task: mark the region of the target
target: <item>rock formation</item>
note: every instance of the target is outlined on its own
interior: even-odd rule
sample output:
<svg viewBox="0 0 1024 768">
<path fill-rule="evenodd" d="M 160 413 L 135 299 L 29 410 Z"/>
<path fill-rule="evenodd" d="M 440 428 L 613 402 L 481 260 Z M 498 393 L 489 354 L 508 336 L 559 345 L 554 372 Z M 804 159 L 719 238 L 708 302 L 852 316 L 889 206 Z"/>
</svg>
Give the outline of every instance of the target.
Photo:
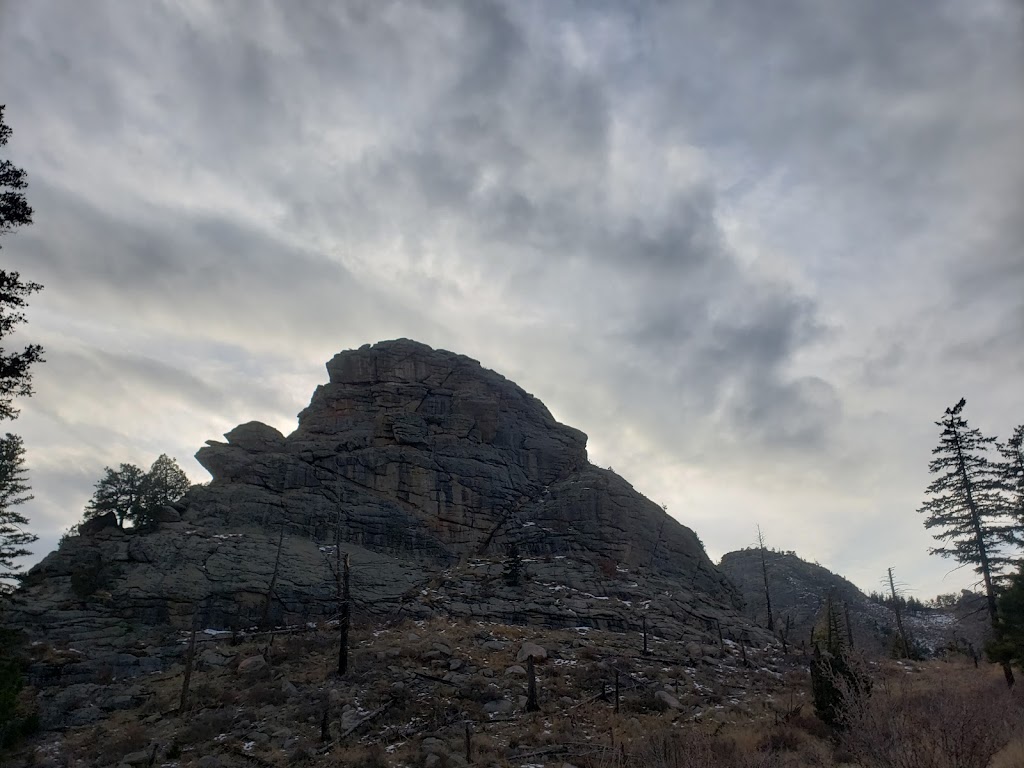
<svg viewBox="0 0 1024 768">
<path fill-rule="evenodd" d="M 818 564 L 805 561 L 794 553 L 766 550 L 764 554 L 776 631 L 781 630 L 789 619 L 789 642 L 794 647 L 809 643 L 811 631 L 820 617 L 830 594 L 839 609 L 844 624 L 848 612 L 855 647 L 871 654 L 889 654 L 896 645 L 897 625 L 891 608 L 873 601 L 853 583 Z M 947 610 L 927 610 L 920 612 L 905 612 L 903 617 L 911 645 L 923 655 L 937 654 L 948 648 L 966 649 L 972 645 L 978 650 L 983 646 L 986 626 L 984 620 L 978 621 L 977 613 L 964 608 L 972 603 L 968 592 L 959 605 Z M 767 611 L 760 549 L 752 548 L 726 553 L 718 566 L 740 590 L 748 617 L 762 626 L 767 626 Z"/>
<path fill-rule="evenodd" d="M 122 530 L 99 519 L 68 540 L 29 573 L 11 617 L 30 633 L 67 646 L 119 649 L 122 667 L 136 665 L 122 650 L 151 643 L 155 632 L 199 626 L 218 629 L 309 621 L 337 614 L 336 545 L 352 559 L 352 594 L 360 613 L 388 617 L 443 615 L 555 626 L 587 625 L 615 629 L 639 628 L 646 616 L 653 631 L 677 637 L 745 633 L 736 589 L 708 559 L 697 537 L 617 475 L 589 464 L 584 433 L 557 422 L 539 400 L 472 359 L 402 339 L 341 353 L 327 364 L 329 383 L 319 386 L 291 436 L 257 422 L 245 423 L 198 451 L 197 459 L 213 475 L 210 484 L 193 487 L 175 509 L 166 509 L 149 530 Z M 517 585 L 502 577 L 511 544 L 522 554 L 522 577 Z"/>
</svg>

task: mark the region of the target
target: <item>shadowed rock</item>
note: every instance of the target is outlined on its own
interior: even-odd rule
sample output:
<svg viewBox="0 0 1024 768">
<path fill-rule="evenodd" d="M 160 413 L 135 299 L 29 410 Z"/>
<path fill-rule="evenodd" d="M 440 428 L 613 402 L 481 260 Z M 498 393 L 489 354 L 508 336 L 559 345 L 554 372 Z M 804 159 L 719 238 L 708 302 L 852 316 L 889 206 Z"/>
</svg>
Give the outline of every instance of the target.
<svg viewBox="0 0 1024 768">
<path fill-rule="evenodd" d="M 352 560 L 352 595 L 361 613 L 419 617 L 438 614 L 560 626 L 588 625 L 618 629 L 637 628 L 646 613 L 653 633 L 698 635 L 717 624 L 743 631 L 735 588 L 709 560 L 695 535 L 617 475 L 589 464 L 584 433 L 557 422 L 539 400 L 473 359 L 401 339 L 338 354 L 327 365 L 329 383 L 319 386 L 288 437 L 260 422 L 245 423 L 200 449 L 196 457 L 212 476 L 210 484 L 195 487 L 149 531 L 100 528 L 90 536 L 72 537 L 30 572 L 14 612 L 20 626 L 71 642 L 121 644 L 147 630 L 191 627 L 194 614 L 204 627 L 242 627 L 263 621 L 296 623 L 336 614 L 335 541 Z M 502 580 L 502 562 L 513 543 L 523 557 L 523 583 L 513 587 Z"/>
</svg>

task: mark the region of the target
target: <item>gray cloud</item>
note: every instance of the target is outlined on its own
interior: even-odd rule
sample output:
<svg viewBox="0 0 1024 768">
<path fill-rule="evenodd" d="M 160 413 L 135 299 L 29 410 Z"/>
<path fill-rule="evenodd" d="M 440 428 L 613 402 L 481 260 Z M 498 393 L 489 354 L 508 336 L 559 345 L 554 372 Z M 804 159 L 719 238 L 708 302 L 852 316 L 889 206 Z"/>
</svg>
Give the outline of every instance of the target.
<svg viewBox="0 0 1024 768">
<path fill-rule="evenodd" d="M 795 533 L 783 546 L 868 570 L 881 562 L 840 548 L 835 541 L 871 541 L 872 526 L 896 515 L 910 515 L 906 546 L 922 579 L 936 579 L 913 508 L 923 486 L 933 418 L 963 393 L 987 429 L 1015 422 L 1024 315 L 1023 238 L 1017 206 L 1024 183 L 1021 7 L 998 1 L 928 6 L 913 2 L 653 3 L 320 3 L 228 2 L 213 6 L 81 5 L 51 1 L 0 9 L 0 81 L 14 133 L 11 156 L 29 171 L 36 224 L 5 242 L 4 255 L 47 289 L 34 301 L 28 329 L 48 344 L 49 360 L 19 425 L 40 461 L 36 484 L 40 517 L 71 519 L 84 477 L 111 460 L 149 461 L 164 448 L 183 456 L 240 421 L 259 417 L 287 429 L 337 349 L 405 335 L 476 356 L 543 398 L 559 417 L 590 432 L 593 452 L 696 527 L 715 552 L 735 546 L 735 528 L 762 518 Z"/>
</svg>

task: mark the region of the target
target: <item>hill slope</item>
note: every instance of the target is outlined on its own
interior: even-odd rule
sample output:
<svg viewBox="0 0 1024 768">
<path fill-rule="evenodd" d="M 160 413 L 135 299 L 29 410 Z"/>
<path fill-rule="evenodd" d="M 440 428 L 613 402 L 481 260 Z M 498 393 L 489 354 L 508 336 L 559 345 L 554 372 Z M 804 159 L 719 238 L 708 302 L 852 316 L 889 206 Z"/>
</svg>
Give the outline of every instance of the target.
<svg viewBox="0 0 1024 768">
<path fill-rule="evenodd" d="M 796 646 L 810 642 L 810 634 L 830 594 L 844 617 L 849 616 L 849 627 L 855 646 L 870 653 L 889 653 L 896 643 L 897 625 L 892 609 L 873 601 L 851 582 L 820 565 L 803 560 L 794 553 L 764 550 L 764 559 L 776 632 L 790 623 L 790 642 Z M 958 604 L 947 608 L 904 613 L 904 624 L 910 643 L 922 653 L 932 655 L 952 646 L 966 648 L 971 645 L 980 650 L 987 632 L 983 611 L 979 613 L 979 597 L 966 591 Z M 726 553 L 718 566 L 734 583 L 745 601 L 745 613 L 757 624 L 767 628 L 768 618 L 764 576 L 760 549 L 752 548 Z"/>
</svg>

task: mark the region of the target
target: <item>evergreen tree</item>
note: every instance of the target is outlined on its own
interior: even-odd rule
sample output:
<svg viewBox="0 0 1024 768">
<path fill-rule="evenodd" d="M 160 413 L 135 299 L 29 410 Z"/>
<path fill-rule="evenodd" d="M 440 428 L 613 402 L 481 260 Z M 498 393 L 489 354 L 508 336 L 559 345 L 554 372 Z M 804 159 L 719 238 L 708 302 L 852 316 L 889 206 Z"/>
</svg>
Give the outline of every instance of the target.
<svg viewBox="0 0 1024 768">
<path fill-rule="evenodd" d="M 20 567 L 14 560 L 32 553 L 26 547 L 37 540 L 37 536 L 26 531 L 27 519 L 16 508 L 34 497 L 29 492 L 30 488 L 25 478 L 26 472 L 24 465 L 24 448 L 20 436 L 9 434 L 0 439 L 0 580 L 15 578 Z"/>
<path fill-rule="evenodd" d="M 812 633 L 813 655 L 810 669 L 813 701 L 816 713 L 822 721 L 834 728 L 844 729 L 847 715 L 870 691 L 870 680 L 858 670 L 844 638 L 839 615 L 833 597 L 828 595 L 825 610 Z"/>
<path fill-rule="evenodd" d="M 96 483 L 94 493 L 85 510 L 85 520 L 114 511 L 120 527 L 128 520 L 138 527 L 151 523 L 153 514 L 162 506 L 169 505 L 181 498 L 191 485 L 187 476 L 174 459 L 162 453 L 152 464 L 149 473 L 144 473 L 137 465 L 122 463 L 117 470 L 106 466 L 104 476 Z"/>
<path fill-rule="evenodd" d="M 154 462 L 141 482 L 138 509 L 130 515 L 136 525 L 143 525 L 149 523 L 154 512 L 162 506 L 169 505 L 181 498 L 191 485 L 187 476 L 174 459 L 162 453 Z"/>
<path fill-rule="evenodd" d="M 985 648 L 990 657 L 1001 663 L 1012 663 L 1024 669 L 1024 563 L 1010 579 L 1008 587 L 1000 594 L 998 605 L 1001 614 L 996 638 Z"/>
<path fill-rule="evenodd" d="M 20 350 L 9 351 L 3 343 L 25 319 L 26 298 L 41 289 L 42 285 L 23 280 L 18 272 L 0 269 L 0 420 L 16 419 L 19 412 L 12 403 L 15 397 L 31 395 L 31 365 L 42 361 L 43 347 L 31 343 Z M 19 566 L 13 561 L 31 553 L 25 548 L 38 538 L 24 530 L 28 520 L 15 508 L 32 498 L 25 478 L 24 449 L 21 438 L 9 433 L 0 440 L 0 580 L 18 576 Z M 27 721 L 18 710 L 18 693 L 22 686 L 22 643 L 16 634 L 0 627 L 0 749 L 10 745 L 27 727 Z M 0 235 L 9 234 L 14 228 L 32 223 L 32 211 L 23 192 L 27 185 L 25 172 L 6 159 L 0 162 Z M 0 147 L 6 146 L 12 131 L 4 122 L 4 106 L 0 104 Z M 0 581 L 0 591 L 6 587 Z"/>
<path fill-rule="evenodd" d="M 997 583 L 1006 565 L 1011 562 L 1003 548 L 1013 541 L 1014 528 L 1007 517 L 1008 505 L 1003 490 L 1004 484 L 999 464 L 988 459 L 986 451 L 995 442 L 994 438 L 983 436 L 979 430 L 970 428 L 961 414 L 966 401 L 962 398 L 954 407 L 946 409 L 944 417 L 935 424 L 942 428 L 940 443 L 932 452 L 934 458 L 929 465 L 930 472 L 937 476 L 925 490 L 929 497 L 917 511 L 926 514 L 925 528 L 939 530 L 932 535 L 943 544 L 929 551 L 971 566 L 981 577 L 984 585 L 989 616 L 993 628 L 998 631 Z M 1008 685 L 1013 686 L 1013 673 L 1009 665 L 1004 663 L 1003 668 Z"/>
<path fill-rule="evenodd" d="M 141 508 L 141 492 L 145 474 L 140 468 L 132 464 L 122 463 L 116 471 L 108 466 L 104 470 L 105 474 L 95 485 L 95 491 L 85 510 L 85 518 L 89 519 L 114 511 L 119 526 L 123 528 L 125 520 L 133 518 Z"/>
<path fill-rule="evenodd" d="M 508 586 L 519 586 L 522 573 L 522 560 L 517 543 L 510 543 L 507 548 L 502 577 Z"/>
<path fill-rule="evenodd" d="M 1015 521 L 1015 538 L 1018 546 L 1024 546 L 1024 424 L 1017 426 L 1009 439 L 1004 443 L 996 444 L 1001 458 L 1000 468 L 1004 489 L 1009 499 L 1011 514 Z"/>
<path fill-rule="evenodd" d="M 0 419 L 13 419 L 19 413 L 13 405 L 13 397 L 31 395 L 31 365 L 42 360 L 42 347 L 31 343 L 19 351 L 9 352 L 0 345 Z M 0 235 L 7 234 L 15 228 L 31 223 L 33 212 L 22 191 L 27 186 L 25 172 L 6 159 L 0 162 Z M 27 296 L 41 289 L 39 284 L 23 281 L 18 272 L 0 269 L 0 344 L 25 318 L 23 313 Z M 6 146 L 12 130 L 3 121 L 4 106 L 0 105 L 0 147 Z"/>
</svg>

